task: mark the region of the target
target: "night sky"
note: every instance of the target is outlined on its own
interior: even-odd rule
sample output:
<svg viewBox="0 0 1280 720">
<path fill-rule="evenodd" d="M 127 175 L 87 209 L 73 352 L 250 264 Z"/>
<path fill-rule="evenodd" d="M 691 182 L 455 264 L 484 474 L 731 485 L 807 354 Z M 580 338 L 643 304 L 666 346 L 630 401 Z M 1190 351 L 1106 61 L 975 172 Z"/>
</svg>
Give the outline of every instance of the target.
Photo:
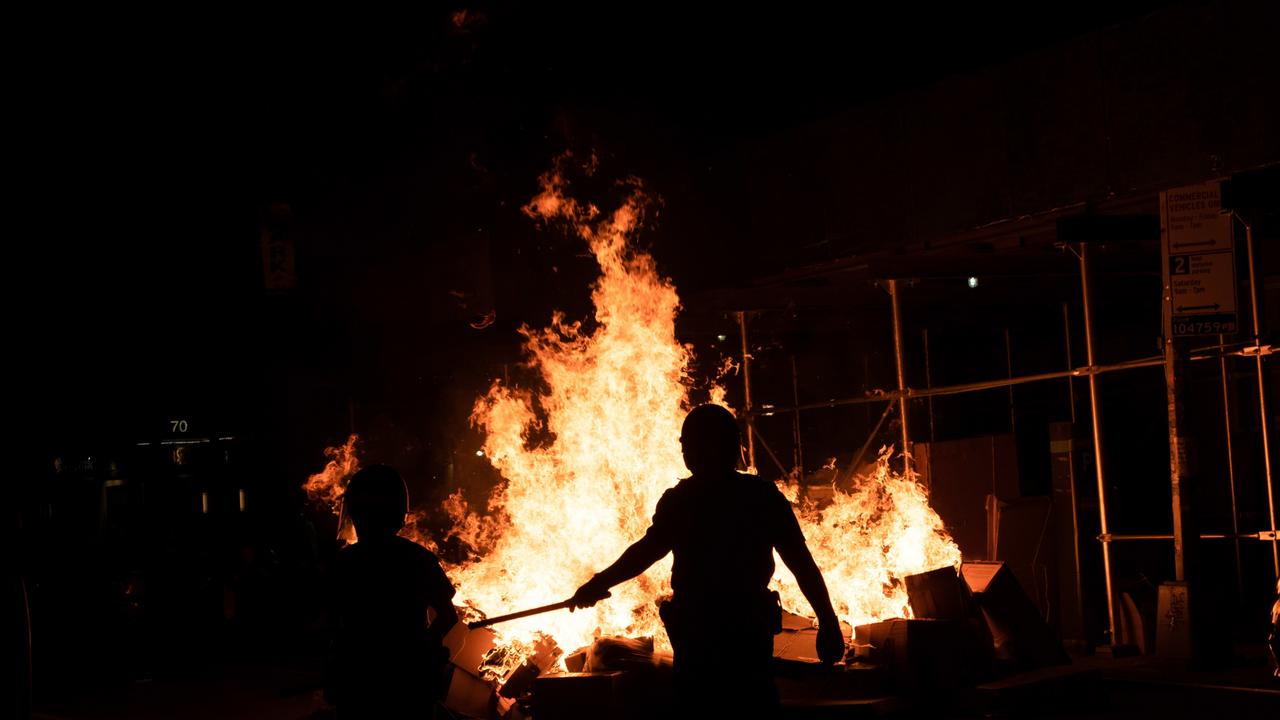
<svg viewBox="0 0 1280 720">
<path fill-rule="evenodd" d="M 19 383 L 32 400 L 28 425 L 45 448 L 147 436 L 172 413 L 189 413 L 233 429 L 267 428 L 294 413 L 286 386 L 302 376 L 370 408 L 356 424 L 383 413 L 392 425 L 433 413 L 454 420 L 502 363 L 516 359 L 519 324 L 544 323 L 553 307 L 584 314 L 593 267 L 576 240 L 539 229 L 519 212 L 553 158 L 564 151 L 600 156 L 601 174 L 581 192 L 608 202 L 612 180 L 637 175 L 661 201 L 642 240 L 683 293 L 740 284 L 774 269 L 786 252 L 735 244 L 740 177 L 737 149 L 757 138 L 983 66 L 1167 4 L 1086 2 L 1049 8 L 980 6 L 745 9 L 744 5 L 691 11 L 675 3 L 595 4 L 547 9 L 531 3 L 434 5 L 409 15 L 230 14 L 184 17 L 148 15 L 31 19 L 24 31 L 32 49 L 19 63 L 20 183 L 18 213 L 30 221 L 10 239 L 20 346 L 36 383 Z M 263 291 L 258 228 L 272 203 L 289 204 L 298 259 L 298 287 L 281 295 Z M 468 325 L 491 304 L 497 322 L 480 332 Z"/>
</svg>

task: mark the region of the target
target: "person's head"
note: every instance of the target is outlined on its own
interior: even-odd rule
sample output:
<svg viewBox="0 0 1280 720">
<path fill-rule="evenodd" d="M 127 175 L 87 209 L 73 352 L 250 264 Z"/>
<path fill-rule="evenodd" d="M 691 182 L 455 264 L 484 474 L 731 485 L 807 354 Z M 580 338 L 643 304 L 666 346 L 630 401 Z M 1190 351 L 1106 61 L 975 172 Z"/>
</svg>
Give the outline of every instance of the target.
<svg viewBox="0 0 1280 720">
<path fill-rule="evenodd" d="M 393 535 L 402 528 L 408 508 L 408 497 L 407 486 L 397 471 L 386 465 L 370 465 L 359 470 L 348 483 L 344 495 L 344 509 L 356 527 L 357 537 L 364 538 L 385 535 Z"/>
<path fill-rule="evenodd" d="M 684 420 L 680 438 L 684 460 L 689 470 L 696 475 L 722 472 L 734 469 L 740 458 L 740 434 L 735 418 L 725 407 L 706 403 L 691 410 Z"/>
</svg>

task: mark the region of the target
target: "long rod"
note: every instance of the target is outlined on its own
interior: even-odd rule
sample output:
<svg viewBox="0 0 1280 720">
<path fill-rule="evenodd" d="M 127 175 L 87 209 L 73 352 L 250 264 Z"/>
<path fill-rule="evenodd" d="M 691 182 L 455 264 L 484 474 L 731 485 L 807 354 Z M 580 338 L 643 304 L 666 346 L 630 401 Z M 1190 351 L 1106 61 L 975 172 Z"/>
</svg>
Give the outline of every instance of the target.
<svg viewBox="0 0 1280 720">
<path fill-rule="evenodd" d="M 1076 396 L 1074 382 L 1075 374 L 1069 372 L 1073 365 L 1069 308 L 1068 303 L 1062 302 L 1062 308 L 1066 367 L 1068 368 L 1067 383 L 1070 419 L 1073 424 L 1076 420 Z"/>
<path fill-rule="evenodd" d="M 1223 407 L 1228 481 L 1231 510 L 1232 532 L 1234 536 L 1234 548 L 1237 582 L 1238 600 L 1243 602 L 1243 575 L 1240 551 L 1237 496 L 1234 472 L 1233 447 L 1233 434 L 1231 418 L 1228 376 L 1228 372 L 1225 355 L 1219 358 L 1222 390 L 1222 403 Z M 1219 343 L 1225 343 L 1224 335 L 1219 335 Z"/>
<path fill-rule="evenodd" d="M 851 476 L 855 473 L 873 442 L 878 436 L 885 421 L 895 407 L 895 403 L 886 403 L 885 408 L 876 424 L 867 437 L 850 465 L 849 474 Z"/>
<path fill-rule="evenodd" d="M 475 629 L 556 610 L 570 608 L 572 600 L 563 601 L 534 608 L 494 617 L 474 622 L 468 624 L 468 629 Z"/>
<path fill-rule="evenodd" d="M 829 408 L 897 400 L 900 395 L 913 399 L 982 391 L 1029 383 L 1068 378 L 1085 378 L 1091 375 L 1149 367 L 1165 366 L 1166 358 L 1162 355 L 1097 366 L 1086 366 L 1064 371 L 1057 371 L 1010 378 L 1004 378 L 932 388 L 915 389 L 907 388 L 902 391 L 874 389 L 859 397 L 840 398 L 813 402 L 794 407 L 767 404 L 760 406 L 764 409 L 751 413 L 757 417 L 772 416 L 793 411 Z M 1190 360 L 1195 361 L 1217 359 L 1221 354 L 1203 353 L 1190 355 Z M 1236 351 L 1225 355 L 1253 357 L 1254 352 Z"/>
<path fill-rule="evenodd" d="M 1102 445 L 1101 424 L 1096 373 L 1088 376 L 1094 456 L 1099 508 L 1100 530 L 1103 535 L 1109 535 Z M 1090 273 L 1089 244 L 1080 242 L 1079 251 L 1086 358 L 1087 365 L 1093 367 L 1095 360 Z M 1109 643 L 1113 645 L 1117 642 L 1110 550 L 1110 544 L 1104 541 L 1101 545 L 1103 560 L 1104 584 L 1107 604 Z"/>
<path fill-rule="evenodd" d="M 1273 486 L 1272 465 L 1269 443 L 1267 394 L 1266 396 L 1262 353 L 1259 351 L 1255 357 L 1260 416 L 1261 436 L 1270 526 L 1272 533 L 1273 574 L 1280 580 L 1280 542 L 1276 535 L 1276 511 Z M 1260 348 L 1260 332 L 1253 232 L 1251 224 L 1240 219 L 1245 228 L 1248 263 L 1253 339 L 1254 346 Z"/>
<path fill-rule="evenodd" d="M 1009 327 L 1004 327 L 1004 339 L 1006 354 L 1006 379 L 1013 379 L 1012 364 L 1011 337 Z M 1010 433 L 1016 433 L 1016 413 L 1014 384 L 1008 385 L 1008 403 L 1010 426 Z"/>
<path fill-rule="evenodd" d="M 749 419 L 753 410 L 751 394 L 750 371 L 750 354 L 748 348 L 746 313 L 740 310 L 737 314 L 740 328 L 742 366 L 745 412 Z M 748 459 L 748 468 L 754 472 L 756 468 L 754 433 L 749 426 L 746 434 Z"/>
<path fill-rule="evenodd" d="M 1069 481 L 1072 539 L 1072 557 L 1074 568 L 1074 588 L 1077 620 L 1082 638 L 1088 638 L 1082 587 L 1082 571 L 1080 555 L 1078 492 L 1076 483 L 1077 455 L 1073 446 L 1069 457 L 1068 477 Z M 1073 367 L 1069 305 L 1064 301 L 1062 309 L 1066 368 Z M 1068 376 L 1067 381 L 1069 408 L 1069 415 L 1072 425 L 1071 439 L 1074 447 L 1075 439 L 1076 403 L 1073 376 Z"/>
<path fill-rule="evenodd" d="M 1174 337 L 1172 321 L 1173 303 L 1172 281 L 1166 278 L 1164 291 L 1165 305 L 1164 314 L 1166 364 L 1165 369 L 1165 380 L 1167 407 L 1167 422 L 1170 458 L 1170 477 L 1173 542 L 1174 580 L 1179 583 L 1186 582 L 1187 535 L 1184 528 L 1189 518 L 1189 471 L 1188 463 L 1190 438 L 1186 428 L 1185 404 L 1183 400 L 1187 353 L 1182 339 Z"/>
<path fill-rule="evenodd" d="M 793 424 L 793 468 L 797 475 L 797 479 L 800 484 L 802 494 L 806 493 L 807 489 L 804 472 L 803 460 L 802 437 L 800 421 L 800 412 L 792 414 Z M 793 402 L 799 406 L 798 391 L 798 381 L 795 356 L 793 352 L 790 356 L 791 375 L 793 390 Z"/>
<path fill-rule="evenodd" d="M 922 328 L 923 347 L 925 370 L 925 385 L 927 389 L 932 388 L 931 377 L 931 367 L 928 328 Z M 927 397 L 927 406 L 929 422 L 929 437 L 930 443 L 935 442 L 935 422 L 933 396 Z"/>
<path fill-rule="evenodd" d="M 789 473 L 789 469 L 783 464 L 768 444 L 764 437 L 759 431 L 752 418 L 748 417 L 747 420 L 749 431 L 755 434 L 760 445 L 778 469 L 780 474 L 785 476 Z"/>
<path fill-rule="evenodd" d="M 1075 377 L 1088 377 L 1095 374 L 1149 367 L 1163 366 L 1165 360 L 1162 355 L 1107 365 L 1036 374 L 1012 378 L 1005 378 L 932 388 L 918 389 L 905 388 L 902 392 L 891 390 L 875 390 L 862 397 L 845 398 L 814 402 L 794 407 L 782 407 L 764 404 L 761 410 L 754 412 L 754 416 L 769 416 L 799 410 L 808 410 L 896 400 L 901 396 L 911 399 L 957 394 L 1007 387 L 1013 385 Z"/>
<path fill-rule="evenodd" d="M 910 470 L 910 438 L 908 416 L 908 397 L 906 391 L 900 305 L 898 282 L 895 278 L 888 281 L 891 299 L 892 321 L 898 395 L 899 417 L 901 432 L 901 450 L 904 460 L 904 470 Z"/>
<path fill-rule="evenodd" d="M 1120 541 L 1145 540 L 1174 540 L 1174 534 L 1122 534 L 1116 535 L 1100 534 L 1097 539 L 1104 543 Z M 1230 533 L 1202 533 L 1197 536 L 1202 539 L 1226 539 L 1231 538 L 1258 539 L 1258 533 L 1246 533 L 1242 534 Z"/>
</svg>

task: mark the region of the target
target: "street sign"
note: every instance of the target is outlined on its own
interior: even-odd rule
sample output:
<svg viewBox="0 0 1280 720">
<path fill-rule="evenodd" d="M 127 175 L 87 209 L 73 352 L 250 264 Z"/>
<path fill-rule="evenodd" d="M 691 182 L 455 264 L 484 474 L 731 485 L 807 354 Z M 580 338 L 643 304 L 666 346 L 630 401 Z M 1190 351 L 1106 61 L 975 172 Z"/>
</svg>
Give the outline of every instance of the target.
<svg viewBox="0 0 1280 720">
<path fill-rule="evenodd" d="M 1236 333 L 1238 327 L 1235 257 L 1232 236 L 1231 216 L 1220 212 L 1221 200 L 1220 183 L 1214 182 L 1160 192 L 1162 248 L 1166 286 L 1171 290 L 1172 337 L 1177 337 Z"/>
</svg>

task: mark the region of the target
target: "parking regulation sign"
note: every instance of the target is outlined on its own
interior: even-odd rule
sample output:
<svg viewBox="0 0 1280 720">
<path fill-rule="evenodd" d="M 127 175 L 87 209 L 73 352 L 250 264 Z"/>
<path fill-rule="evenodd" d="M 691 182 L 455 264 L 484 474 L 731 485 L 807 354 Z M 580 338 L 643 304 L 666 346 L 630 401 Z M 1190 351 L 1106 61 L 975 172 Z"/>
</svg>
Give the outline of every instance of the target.
<svg viewBox="0 0 1280 720">
<path fill-rule="evenodd" d="M 1171 292 L 1172 335 L 1176 337 L 1235 333 L 1238 328 L 1235 257 L 1232 235 L 1231 215 L 1220 213 L 1221 198 L 1220 183 L 1214 182 L 1160 192 L 1161 226 L 1165 281 Z"/>
</svg>

